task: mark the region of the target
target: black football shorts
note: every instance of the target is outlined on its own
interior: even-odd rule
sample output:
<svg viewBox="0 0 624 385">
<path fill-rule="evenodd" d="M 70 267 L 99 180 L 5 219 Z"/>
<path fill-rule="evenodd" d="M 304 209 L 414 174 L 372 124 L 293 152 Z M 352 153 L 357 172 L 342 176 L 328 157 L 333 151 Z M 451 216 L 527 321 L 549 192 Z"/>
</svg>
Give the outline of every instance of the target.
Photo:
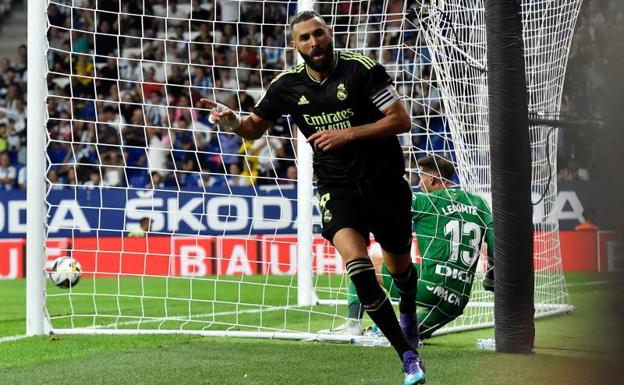
<svg viewBox="0 0 624 385">
<path fill-rule="evenodd" d="M 401 254 L 410 251 L 412 236 L 411 207 L 412 190 L 408 182 L 404 178 L 400 178 L 395 181 L 365 188 L 360 185 L 348 186 L 322 186 L 318 188 L 318 197 L 324 238 L 332 242 L 334 235 L 342 228 L 353 228 L 363 236 L 368 246 L 371 233 L 384 250 L 396 254 Z"/>
</svg>

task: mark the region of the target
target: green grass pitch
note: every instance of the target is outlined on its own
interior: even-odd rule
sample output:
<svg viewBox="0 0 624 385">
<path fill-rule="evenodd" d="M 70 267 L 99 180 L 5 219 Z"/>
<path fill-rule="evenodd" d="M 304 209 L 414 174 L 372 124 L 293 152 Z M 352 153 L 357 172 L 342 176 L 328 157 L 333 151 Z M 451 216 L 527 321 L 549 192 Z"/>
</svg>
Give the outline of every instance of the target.
<svg viewBox="0 0 624 385">
<path fill-rule="evenodd" d="M 178 384 L 401 384 L 402 378 L 400 362 L 391 348 L 322 343 L 206 337 L 182 335 L 100 336 L 45 336 L 6 341 L 6 337 L 25 334 L 25 280 L 0 281 L 0 340 L 5 339 L 0 344 L 0 384 Z M 421 351 L 428 371 L 428 384 L 616 384 L 624 372 L 617 360 L 622 349 L 621 326 L 612 321 L 613 300 L 608 296 L 616 287 L 612 276 L 605 274 L 567 274 L 571 299 L 577 312 L 536 321 L 536 354 L 524 356 L 500 354 L 475 349 L 475 339 L 493 337 L 493 328 L 432 338 Z M 168 328 L 222 330 L 227 322 L 236 321 L 240 330 L 252 329 L 251 325 L 263 325 L 267 330 L 281 326 L 295 329 L 308 321 L 306 313 L 292 309 L 263 313 L 249 312 L 235 317 L 237 299 L 263 295 L 265 306 L 283 307 L 296 302 L 296 293 L 289 289 L 291 279 L 284 276 L 284 282 L 274 281 L 264 290 L 261 285 L 241 285 L 237 282 L 181 281 L 84 279 L 71 294 L 56 288 L 48 288 L 50 312 L 56 326 L 105 326 L 117 323 L 117 327 L 137 328 L 164 327 L 150 319 L 166 312 L 170 317 L 190 314 L 194 322 L 169 321 Z M 319 309 L 312 322 L 313 328 L 326 326 L 335 308 Z M 92 312 L 95 307 L 100 317 L 70 317 L 65 310 L 69 303 L 74 309 L 74 314 Z M 171 299 L 165 301 L 157 299 L 165 289 Z M 232 288 L 216 291 L 214 286 L 222 284 Z M 118 314 L 131 314 L 132 318 L 120 319 Z M 100 297 L 91 296 L 94 286 Z M 261 284 L 265 278 L 253 277 Z M 188 296 L 195 300 L 189 305 Z"/>
</svg>

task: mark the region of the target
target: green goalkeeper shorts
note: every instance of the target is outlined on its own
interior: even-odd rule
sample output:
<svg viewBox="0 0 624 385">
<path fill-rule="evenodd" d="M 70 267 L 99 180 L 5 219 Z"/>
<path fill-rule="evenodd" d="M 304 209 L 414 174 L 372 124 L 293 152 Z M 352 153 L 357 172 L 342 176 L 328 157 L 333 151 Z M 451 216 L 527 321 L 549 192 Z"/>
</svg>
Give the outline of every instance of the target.
<svg viewBox="0 0 624 385">
<path fill-rule="evenodd" d="M 457 307 L 441 300 L 436 296 L 430 293 L 426 288 L 426 283 L 420 280 L 418 281 L 417 304 L 417 316 L 419 324 L 420 339 L 430 338 L 433 332 L 434 332 L 455 319 L 463 313 L 463 307 Z M 383 286 L 388 292 L 391 299 L 397 301 L 400 296 L 396 287 L 385 264 L 383 264 L 381 270 L 383 281 Z M 415 264 L 416 270 L 420 273 L 419 265 Z"/>
</svg>

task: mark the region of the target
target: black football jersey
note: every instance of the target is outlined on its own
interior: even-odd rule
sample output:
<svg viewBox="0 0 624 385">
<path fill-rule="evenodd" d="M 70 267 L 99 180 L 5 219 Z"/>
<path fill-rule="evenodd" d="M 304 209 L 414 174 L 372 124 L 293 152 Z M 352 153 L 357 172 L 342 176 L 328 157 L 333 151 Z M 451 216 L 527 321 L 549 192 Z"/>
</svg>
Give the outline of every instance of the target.
<svg viewBox="0 0 624 385">
<path fill-rule="evenodd" d="M 303 63 L 279 74 L 273 81 L 264 95 L 255 106 L 253 112 L 265 120 L 274 122 L 282 115 L 289 114 L 302 132 L 307 138 L 317 131 L 348 128 L 374 122 L 384 117 L 381 110 L 399 97 L 392 85 L 392 81 L 383 67 L 366 56 L 353 52 L 336 52 L 336 60 L 334 68 L 328 77 L 321 82 L 309 75 Z M 404 164 L 402 151 L 396 136 L 389 137 L 354 141 L 344 146 L 327 151 L 314 149 L 314 171 L 319 185 L 347 185 L 351 184 L 379 186 L 385 181 L 404 175 Z"/>
</svg>

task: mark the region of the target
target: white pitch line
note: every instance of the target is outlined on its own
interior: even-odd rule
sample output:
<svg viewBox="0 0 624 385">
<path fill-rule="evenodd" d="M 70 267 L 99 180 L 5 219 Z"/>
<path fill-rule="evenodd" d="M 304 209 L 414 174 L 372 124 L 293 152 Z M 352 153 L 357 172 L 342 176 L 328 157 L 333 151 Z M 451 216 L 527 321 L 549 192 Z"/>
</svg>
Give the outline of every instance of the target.
<svg viewBox="0 0 624 385">
<path fill-rule="evenodd" d="M 290 309 L 300 307 L 296 305 L 289 306 L 269 307 L 261 309 L 253 309 L 237 311 L 227 311 L 215 313 L 208 313 L 192 315 L 193 319 L 183 316 L 152 319 L 145 319 L 134 321 L 127 321 L 116 323 L 112 323 L 105 325 L 97 325 L 89 328 L 100 329 L 111 328 L 120 326 L 135 325 L 146 323 L 156 323 L 172 321 L 185 321 L 192 322 L 196 318 L 212 317 L 241 314 L 249 314 L 265 312 L 269 312 Z"/>
<path fill-rule="evenodd" d="M 214 313 L 208 313 L 193 315 L 193 319 L 198 318 L 222 316 L 240 314 L 250 314 L 264 312 L 270 312 L 296 308 L 300 306 L 294 305 L 289 306 L 269 307 L 262 309 L 253 309 L 237 311 L 230 311 Z M 105 325 L 97 325 L 90 328 L 95 329 L 102 329 L 115 327 L 141 324 L 146 323 L 155 323 L 171 321 L 191 321 L 193 320 L 180 316 L 178 317 L 173 317 L 154 319 L 145 319 L 134 321 L 128 321 L 116 323 L 112 323 Z M 575 287 L 601 285 L 612 283 L 618 283 L 618 281 L 610 280 L 604 280 L 602 281 L 597 281 L 569 284 L 567 284 L 567 287 Z M 14 341 L 28 337 L 25 335 L 16 335 L 18 336 L 4 337 L 0 337 L 0 343 Z"/>
<path fill-rule="evenodd" d="M 589 286 L 593 286 L 607 284 L 623 283 L 624 282 L 613 280 L 603 280 L 601 281 L 597 281 L 585 282 L 577 283 L 567 284 L 567 287 L 576 287 Z"/>
<path fill-rule="evenodd" d="M 26 338 L 29 337 L 26 335 L 14 335 L 16 336 L 0 337 L 0 343 L 10 342 Z"/>
</svg>

